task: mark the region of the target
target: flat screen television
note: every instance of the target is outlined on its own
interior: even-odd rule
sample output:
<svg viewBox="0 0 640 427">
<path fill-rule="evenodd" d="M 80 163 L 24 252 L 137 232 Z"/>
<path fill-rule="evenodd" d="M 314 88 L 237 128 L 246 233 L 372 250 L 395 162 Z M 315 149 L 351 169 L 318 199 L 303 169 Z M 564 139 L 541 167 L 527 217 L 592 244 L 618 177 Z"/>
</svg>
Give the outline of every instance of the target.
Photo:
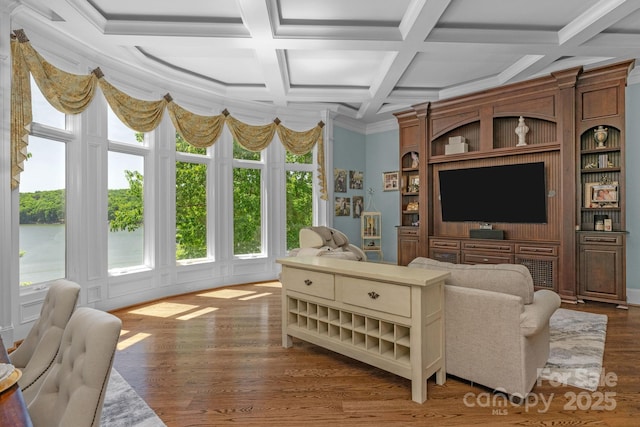
<svg viewBox="0 0 640 427">
<path fill-rule="evenodd" d="M 439 171 L 440 200 L 442 220 L 446 222 L 464 222 L 475 221 L 485 223 L 547 223 L 546 204 L 547 194 L 545 183 L 544 162 L 461 169 L 443 170 Z"/>
</svg>

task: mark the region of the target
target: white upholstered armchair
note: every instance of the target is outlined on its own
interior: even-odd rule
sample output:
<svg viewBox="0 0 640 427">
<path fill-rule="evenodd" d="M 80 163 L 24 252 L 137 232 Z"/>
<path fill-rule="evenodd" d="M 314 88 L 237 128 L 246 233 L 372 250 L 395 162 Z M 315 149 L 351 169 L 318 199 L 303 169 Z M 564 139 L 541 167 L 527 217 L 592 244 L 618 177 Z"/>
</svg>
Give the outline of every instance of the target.
<svg viewBox="0 0 640 427">
<path fill-rule="evenodd" d="M 290 251 L 289 256 L 324 256 L 357 261 L 368 261 L 365 252 L 357 246 L 350 243 L 346 235 L 339 230 L 325 226 L 313 226 L 300 229 L 299 238 L 300 247 Z"/>
<path fill-rule="evenodd" d="M 22 373 L 19 383 L 27 404 L 34 398 L 47 372 L 53 363 L 58 352 L 64 330 L 77 304 L 80 288 L 78 284 L 61 278 L 50 285 L 41 309 L 40 316 L 32 327 L 27 336 L 17 348 L 9 354 L 10 361 L 17 368 L 21 369 Z"/>
<path fill-rule="evenodd" d="M 59 352 L 36 397 L 27 407 L 34 427 L 61 426 L 86 427 L 98 427 L 100 423 L 102 408 L 121 327 L 121 320 L 111 314 L 93 308 L 81 307 L 76 309 L 68 323 L 62 339 Z"/>
</svg>

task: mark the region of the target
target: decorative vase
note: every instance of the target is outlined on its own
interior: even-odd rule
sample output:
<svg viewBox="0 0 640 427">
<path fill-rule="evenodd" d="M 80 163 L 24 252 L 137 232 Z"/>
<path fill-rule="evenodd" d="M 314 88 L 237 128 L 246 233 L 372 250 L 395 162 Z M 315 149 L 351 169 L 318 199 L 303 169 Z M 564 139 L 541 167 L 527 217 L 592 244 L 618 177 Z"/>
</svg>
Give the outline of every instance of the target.
<svg viewBox="0 0 640 427">
<path fill-rule="evenodd" d="M 608 128 L 604 128 L 601 124 L 597 129 L 594 130 L 594 139 L 597 143 L 596 149 L 597 148 L 605 148 L 605 141 L 607 140 L 608 136 Z"/>
<path fill-rule="evenodd" d="M 519 118 L 518 125 L 515 130 L 516 135 L 517 134 L 518 138 L 518 142 L 516 146 L 526 146 L 527 144 L 525 141 L 525 137 L 529 130 L 528 126 L 525 125 L 524 119 L 521 115 Z"/>
</svg>

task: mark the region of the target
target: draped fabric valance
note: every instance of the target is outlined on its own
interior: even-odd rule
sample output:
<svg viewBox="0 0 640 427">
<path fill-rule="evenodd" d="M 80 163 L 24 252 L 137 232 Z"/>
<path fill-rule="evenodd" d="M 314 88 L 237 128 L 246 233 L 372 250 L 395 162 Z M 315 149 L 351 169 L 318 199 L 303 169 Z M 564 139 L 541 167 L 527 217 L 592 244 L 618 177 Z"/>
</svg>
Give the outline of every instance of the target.
<svg viewBox="0 0 640 427">
<path fill-rule="evenodd" d="M 261 151 L 271 143 L 276 133 L 284 147 L 295 155 L 308 154 L 318 143 L 317 156 L 318 170 L 321 198 L 327 201 L 327 194 L 322 123 L 307 131 L 295 131 L 284 126 L 277 117 L 272 123 L 264 125 L 249 125 L 233 117 L 225 110 L 219 116 L 205 116 L 194 114 L 175 103 L 169 94 L 157 101 L 147 101 L 134 98 L 121 91 L 109 83 L 98 68 L 88 75 L 71 74 L 57 68 L 45 60 L 35 50 L 22 30 L 15 30 L 11 40 L 12 63 L 11 108 L 11 189 L 17 188 L 27 154 L 29 127 L 32 120 L 30 73 L 48 102 L 64 114 L 78 114 L 85 110 L 94 97 L 97 85 L 101 89 L 110 107 L 121 121 L 136 132 L 150 132 L 159 125 L 166 110 L 177 132 L 190 144 L 196 147 L 203 148 L 213 145 L 221 135 L 225 123 L 235 139 L 243 148 L 252 151 Z"/>
</svg>

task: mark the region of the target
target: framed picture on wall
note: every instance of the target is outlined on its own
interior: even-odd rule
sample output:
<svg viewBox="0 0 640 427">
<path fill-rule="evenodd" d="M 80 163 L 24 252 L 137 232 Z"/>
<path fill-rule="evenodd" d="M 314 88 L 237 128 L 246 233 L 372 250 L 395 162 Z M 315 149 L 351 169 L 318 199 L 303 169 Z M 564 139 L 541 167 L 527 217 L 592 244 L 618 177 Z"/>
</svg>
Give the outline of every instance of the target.
<svg viewBox="0 0 640 427">
<path fill-rule="evenodd" d="M 350 204 L 351 202 L 349 197 L 335 197 L 335 203 L 334 212 L 335 216 L 350 216 L 351 212 L 351 208 Z"/>
<path fill-rule="evenodd" d="M 398 170 L 393 172 L 383 172 L 383 191 L 397 191 L 399 188 L 399 174 Z"/>
<path fill-rule="evenodd" d="M 336 168 L 334 171 L 334 192 L 339 193 L 347 193 L 347 171 L 344 169 L 340 169 Z"/>
<path fill-rule="evenodd" d="M 349 188 L 352 189 L 363 189 L 363 187 L 364 175 L 362 171 L 358 171 L 350 170 L 349 173 Z"/>
<path fill-rule="evenodd" d="M 353 218 L 360 218 L 362 213 L 364 210 L 364 197 L 362 196 L 353 196 L 353 208 L 352 210 L 353 214 Z"/>
</svg>

